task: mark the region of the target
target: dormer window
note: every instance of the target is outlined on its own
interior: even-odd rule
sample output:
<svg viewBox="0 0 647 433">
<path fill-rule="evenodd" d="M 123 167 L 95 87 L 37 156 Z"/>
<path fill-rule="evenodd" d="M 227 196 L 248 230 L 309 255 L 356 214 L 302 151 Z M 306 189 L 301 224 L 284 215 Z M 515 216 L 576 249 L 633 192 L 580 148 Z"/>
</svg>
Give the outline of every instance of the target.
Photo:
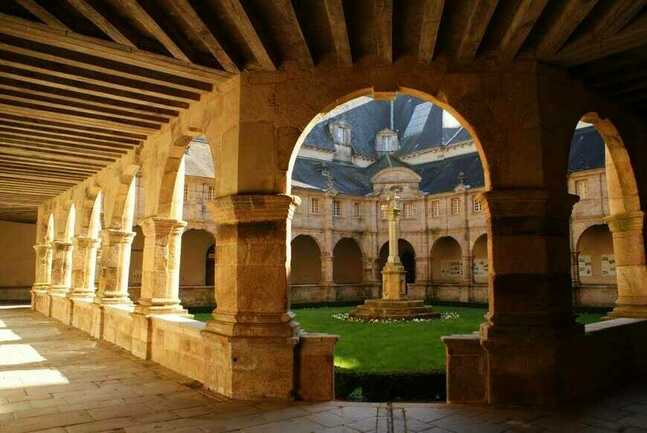
<svg viewBox="0 0 647 433">
<path fill-rule="evenodd" d="M 329 128 L 335 144 L 347 146 L 351 146 L 351 127 L 348 123 L 341 121 L 330 124 Z"/>
<path fill-rule="evenodd" d="M 392 130 L 387 128 L 382 130 L 377 133 L 376 138 L 376 151 L 380 153 L 388 153 L 392 152 L 397 151 L 399 147 L 399 143 L 398 136 L 396 132 Z"/>
</svg>

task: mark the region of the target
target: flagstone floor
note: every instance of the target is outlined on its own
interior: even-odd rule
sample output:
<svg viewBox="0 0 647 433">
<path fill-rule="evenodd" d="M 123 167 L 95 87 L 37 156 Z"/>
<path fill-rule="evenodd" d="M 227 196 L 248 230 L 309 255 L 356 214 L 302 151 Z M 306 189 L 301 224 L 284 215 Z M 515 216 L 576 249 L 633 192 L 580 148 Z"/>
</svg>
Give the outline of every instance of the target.
<svg viewBox="0 0 647 433">
<path fill-rule="evenodd" d="M 526 432 L 647 433 L 647 386 L 635 384 L 596 403 L 554 411 L 433 404 L 386 404 L 335 402 L 318 404 L 266 402 L 235 402 L 205 392 L 195 383 L 153 363 L 139 360 L 115 347 L 92 339 L 82 332 L 64 326 L 26 308 L 0 307 L 0 433 L 41 432 L 56 433 L 113 432 L 127 433 L 188 432 L 288 433 L 427 432 L 479 433 Z"/>
</svg>

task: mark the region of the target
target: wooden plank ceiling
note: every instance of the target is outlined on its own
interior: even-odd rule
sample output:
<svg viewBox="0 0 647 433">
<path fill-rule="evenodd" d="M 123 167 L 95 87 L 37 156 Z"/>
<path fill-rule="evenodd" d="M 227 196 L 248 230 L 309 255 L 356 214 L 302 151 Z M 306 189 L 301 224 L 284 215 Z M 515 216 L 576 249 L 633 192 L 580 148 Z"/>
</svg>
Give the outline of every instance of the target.
<svg viewBox="0 0 647 433">
<path fill-rule="evenodd" d="M 357 61 L 396 62 L 409 58 L 425 63 L 441 60 L 460 64 L 484 60 L 503 63 L 530 57 L 566 68 L 591 88 L 643 116 L 647 111 L 647 0 L 530 0 L 522 2 L 499 0 L 5 0 L 0 3 L 0 220 L 33 221 L 38 204 L 92 175 L 140 143 L 219 82 L 243 70 L 274 70 L 291 61 L 307 68 L 322 65 L 350 65 Z"/>
</svg>

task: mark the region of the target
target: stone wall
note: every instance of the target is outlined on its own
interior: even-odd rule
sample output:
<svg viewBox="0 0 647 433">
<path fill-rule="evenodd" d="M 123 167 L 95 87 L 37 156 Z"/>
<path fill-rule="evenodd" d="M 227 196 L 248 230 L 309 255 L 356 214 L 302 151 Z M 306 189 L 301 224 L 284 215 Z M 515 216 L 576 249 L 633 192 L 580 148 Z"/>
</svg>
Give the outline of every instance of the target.
<svg viewBox="0 0 647 433">
<path fill-rule="evenodd" d="M 21 302 L 29 301 L 31 296 L 29 292 L 34 281 L 34 251 L 32 246 L 36 243 L 36 224 L 31 224 L 0 221 L 0 303 Z"/>
</svg>

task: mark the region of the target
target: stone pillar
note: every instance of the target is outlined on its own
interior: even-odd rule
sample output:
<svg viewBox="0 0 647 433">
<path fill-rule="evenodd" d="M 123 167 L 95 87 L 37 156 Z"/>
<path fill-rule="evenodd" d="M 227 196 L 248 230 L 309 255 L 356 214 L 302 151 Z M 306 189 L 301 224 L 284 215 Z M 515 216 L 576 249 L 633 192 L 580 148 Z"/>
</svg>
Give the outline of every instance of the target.
<svg viewBox="0 0 647 433">
<path fill-rule="evenodd" d="M 570 274 L 569 219 L 576 197 L 561 191 L 550 191 L 539 189 L 509 189 L 483 193 L 489 211 L 488 232 L 488 248 L 490 252 L 489 311 L 481 328 L 481 343 L 487 355 L 486 397 L 487 403 L 554 404 L 569 392 L 567 388 L 570 358 L 568 352 L 575 338 L 583 334 L 583 326 L 576 324 L 573 313 Z"/>
<path fill-rule="evenodd" d="M 579 268 L 579 258 L 580 252 L 578 251 L 572 251 L 571 254 L 571 269 L 572 281 L 573 287 L 578 286 L 580 283 Z"/>
<path fill-rule="evenodd" d="M 48 292 L 51 282 L 52 260 L 53 250 L 51 241 L 34 245 L 35 255 L 35 278 L 32 290 L 32 309 L 44 313 L 48 313 L 49 309 L 49 303 Z"/>
<path fill-rule="evenodd" d="M 72 278 L 72 290 L 68 293 L 68 297 L 74 300 L 85 301 L 90 302 L 94 300 L 96 288 L 95 283 L 96 265 L 97 251 L 101 240 L 88 237 L 76 237 L 74 241 L 74 248 Z"/>
<path fill-rule="evenodd" d="M 95 299 L 95 303 L 100 304 L 131 304 L 128 294 L 128 281 L 132 240 L 135 236 L 135 232 L 116 230 L 118 229 L 107 229 L 102 231 L 101 256 L 101 276 L 98 290 Z"/>
<path fill-rule="evenodd" d="M 48 242 L 40 244 L 33 245 L 36 254 L 35 261 L 35 280 L 33 286 L 33 291 L 40 293 L 46 293 L 51 282 L 52 254 L 52 243 Z"/>
<path fill-rule="evenodd" d="M 331 252 L 327 251 L 323 251 L 321 254 L 321 279 L 322 285 L 333 285 L 333 256 Z"/>
<path fill-rule="evenodd" d="M 609 313 L 609 317 L 647 318 L 647 272 L 644 237 L 645 213 L 640 211 L 609 216 L 605 219 L 612 234 L 616 268 L 618 296 L 614 309 Z"/>
<path fill-rule="evenodd" d="M 70 290 L 72 273 L 72 255 L 73 245 L 69 242 L 55 240 L 53 243 L 53 253 L 52 268 L 51 285 L 49 289 L 49 294 L 64 296 Z"/>
<path fill-rule="evenodd" d="M 463 275 L 463 280 L 464 284 L 468 285 L 472 285 L 473 281 L 473 256 L 469 255 L 465 255 L 462 259 Z"/>
<path fill-rule="evenodd" d="M 149 217 L 142 221 L 141 225 L 145 238 L 144 245 L 141 294 L 135 309 L 136 313 L 147 314 L 187 313 L 182 307 L 179 297 L 179 277 L 182 234 L 187 223 L 180 220 L 155 217 Z"/>
<path fill-rule="evenodd" d="M 214 351 L 212 368 L 206 382 L 217 392 L 236 399 L 264 399 L 268 398 L 291 399 L 293 395 L 295 364 L 294 347 L 298 340 L 298 328 L 288 307 L 287 271 L 289 264 L 286 253 L 290 235 L 290 219 L 299 200 L 295 196 L 269 195 L 231 195 L 218 198 L 213 202 L 212 215 L 218 224 L 216 245 L 217 255 L 216 293 L 217 307 L 203 334 Z"/>
</svg>

